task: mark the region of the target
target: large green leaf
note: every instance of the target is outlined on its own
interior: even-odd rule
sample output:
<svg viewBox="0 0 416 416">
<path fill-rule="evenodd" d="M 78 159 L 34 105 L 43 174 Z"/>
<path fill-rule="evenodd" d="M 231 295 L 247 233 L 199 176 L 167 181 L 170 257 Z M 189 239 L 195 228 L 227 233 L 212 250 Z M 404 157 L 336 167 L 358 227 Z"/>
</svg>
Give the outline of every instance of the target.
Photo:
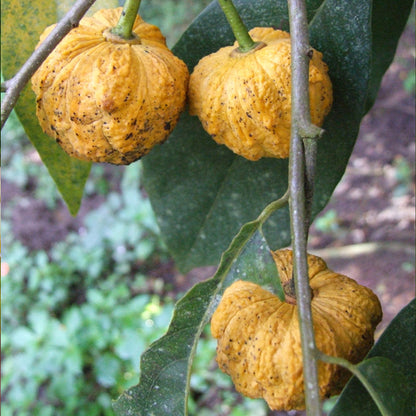
<svg viewBox="0 0 416 416">
<path fill-rule="evenodd" d="M 186 271 L 197 266 L 218 263 L 221 254 L 242 225 L 256 217 L 262 208 L 286 190 L 288 165 L 286 160 L 267 159 L 251 162 L 234 154 L 223 146 L 218 146 L 203 130 L 197 118 L 184 114 L 171 137 L 164 145 L 154 149 L 144 160 L 144 175 L 145 185 L 158 218 L 162 234 L 180 269 Z M 326 132 L 319 144 L 316 190 L 313 209 L 315 214 L 324 207 L 343 174 L 354 144 L 364 111 L 370 72 L 371 46 L 371 1 L 355 0 L 307 1 L 312 45 L 323 52 L 325 60 L 329 66 L 334 89 L 334 106 L 324 125 Z M 191 25 L 174 48 L 174 52 L 187 63 L 190 71 L 200 58 L 233 41 L 233 36 L 218 5 L 213 2 Z M 286 0 L 262 0 L 255 3 L 249 0 L 239 0 L 236 4 L 249 28 L 262 25 L 289 28 Z M 289 216 L 287 211 L 279 211 L 265 226 L 265 234 L 270 247 L 277 248 L 290 244 Z"/>
<path fill-rule="evenodd" d="M 2 66 L 2 74 L 8 80 L 17 72 L 32 53 L 39 40 L 39 36 L 47 26 L 56 22 L 76 1 L 69 1 L 64 2 L 45 0 L 3 0 L 1 7 L 1 28 L 2 46 L 1 50 Z M 68 156 L 55 141 L 43 133 L 36 116 L 36 98 L 28 84 L 22 92 L 16 105 L 15 110 L 30 140 L 37 150 L 42 160 L 56 184 L 71 213 L 75 216 L 80 206 L 85 182 L 89 174 L 91 164 Z M 116 0 L 99 0 L 97 7 L 110 7 L 118 5 Z"/>
<path fill-rule="evenodd" d="M 55 182 L 71 213 L 76 214 L 81 202 L 84 185 L 90 171 L 90 164 L 73 158 L 69 157 L 54 140 L 44 134 L 37 120 L 36 113 L 36 98 L 28 84 L 22 92 L 16 105 L 15 110 L 27 134 Z M 34 50 L 40 35 L 47 25 L 57 22 L 56 6 L 54 2 L 43 0 L 30 1 L 26 0 L 7 0 L 2 2 L 2 49 L 1 53 L 2 61 L 2 72 L 6 79 L 11 78 L 20 68 Z"/>
<path fill-rule="evenodd" d="M 407 394 L 409 390 L 406 385 L 404 377 L 395 364 L 390 360 L 384 357 L 373 357 L 362 362 L 356 367 L 355 374 L 356 376 L 366 388 L 382 416 L 396 416 L 408 414 L 405 410 L 405 407 L 411 397 Z M 350 415 L 349 409 L 347 414 Z"/>
<path fill-rule="evenodd" d="M 254 221 L 244 225 L 227 250 L 223 255 L 220 265 L 216 273 L 212 278 L 193 287 L 176 305 L 173 318 L 166 335 L 151 345 L 141 358 L 141 375 L 139 384 L 123 393 L 114 404 L 114 408 L 118 416 L 125 416 L 129 415 L 142 416 L 154 415 L 163 416 L 182 416 L 187 414 L 187 400 L 189 389 L 189 382 L 192 363 L 199 337 L 215 309 L 224 290 L 235 280 L 249 280 L 268 288 L 278 294 L 282 295 L 275 265 L 268 246 L 259 228 L 259 221 Z"/>
<path fill-rule="evenodd" d="M 373 37 L 371 74 L 366 109 L 369 110 L 374 103 L 383 75 L 393 60 L 397 45 L 399 39 L 406 23 L 415 0 L 373 0 L 372 19 L 372 31 Z"/>
<path fill-rule="evenodd" d="M 415 330 L 416 316 L 416 304 L 414 300 L 398 314 L 386 329 L 368 355 L 369 359 L 360 364 L 359 368 L 375 391 L 380 397 L 384 406 L 392 416 L 406 416 L 415 414 L 416 380 L 416 334 Z M 357 378 L 353 377 L 349 382 L 338 399 L 334 408 L 329 416 L 380 416 L 380 412 L 367 391 Z"/>
<path fill-rule="evenodd" d="M 197 119 L 184 114 L 172 138 L 163 146 L 153 150 L 145 159 L 146 186 L 159 217 L 161 227 L 169 246 L 183 269 L 216 261 L 241 224 L 256 216 L 263 207 L 287 187 L 287 162 L 268 160 L 252 163 L 235 156 L 226 149 L 215 145 L 202 130 Z M 248 277 L 246 271 L 258 272 L 261 283 L 266 285 L 270 282 L 264 279 L 271 271 L 269 245 L 257 231 L 260 223 L 254 221 L 245 224 L 224 253 L 217 272 L 213 278 L 197 285 L 177 304 L 171 324 L 166 335 L 152 345 L 142 357 L 140 383 L 124 393 L 114 405 L 117 415 L 187 415 L 186 406 L 192 360 L 198 339 L 216 306 L 223 291 L 233 280 Z M 321 170 L 318 179 L 323 189 L 319 189 L 315 203 L 315 213 L 323 207 L 344 170 L 365 108 L 371 55 L 370 16 L 370 2 L 317 2 L 308 2 L 312 40 L 328 57 L 335 88 L 335 107 L 326 125 L 328 131 L 320 157 L 321 164 L 328 160 L 327 168 Z M 202 56 L 232 42 L 232 36 L 218 7 L 213 4 L 195 21 L 176 46 L 175 52 L 186 61 L 191 69 Z M 253 2 L 241 1 L 236 3 L 242 10 L 248 27 L 265 24 L 287 28 L 286 2 L 266 1 Z M 289 233 L 287 212 L 279 210 L 269 224 L 269 241 L 288 241 Z M 335 179 L 330 177 L 336 172 Z"/>
</svg>

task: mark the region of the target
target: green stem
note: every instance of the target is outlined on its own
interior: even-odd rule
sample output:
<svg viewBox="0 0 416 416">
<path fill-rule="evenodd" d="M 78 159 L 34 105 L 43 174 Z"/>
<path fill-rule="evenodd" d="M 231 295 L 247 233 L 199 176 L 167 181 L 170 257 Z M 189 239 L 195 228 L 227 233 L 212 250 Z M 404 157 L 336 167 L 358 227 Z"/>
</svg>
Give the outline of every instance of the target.
<svg viewBox="0 0 416 416">
<path fill-rule="evenodd" d="M 274 201 L 267 205 L 263 210 L 257 219 L 257 221 L 261 224 L 259 225 L 263 225 L 265 221 L 269 218 L 271 214 L 277 210 L 282 208 L 283 207 L 288 203 L 289 195 L 289 191 L 287 190 L 283 196 L 277 200 Z"/>
<path fill-rule="evenodd" d="M 239 45 L 239 51 L 245 53 L 253 49 L 257 44 L 253 40 L 249 34 L 247 29 L 239 14 L 232 1 L 233 0 L 218 0 L 219 3 L 231 27 L 235 37 Z"/>
<path fill-rule="evenodd" d="M 132 32 L 132 29 L 140 6 L 141 0 L 126 0 L 121 15 L 117 24 L 111 31 L 111 33 L 120 37 L 127 40 L 135 37 Z"/>
</svg>

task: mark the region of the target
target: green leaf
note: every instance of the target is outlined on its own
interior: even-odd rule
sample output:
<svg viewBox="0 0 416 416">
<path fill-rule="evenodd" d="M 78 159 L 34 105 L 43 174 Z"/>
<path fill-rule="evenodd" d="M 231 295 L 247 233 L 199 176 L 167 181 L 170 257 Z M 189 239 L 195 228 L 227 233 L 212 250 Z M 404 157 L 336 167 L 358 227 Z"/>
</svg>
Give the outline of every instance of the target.
<svg viewBox="0 0 416 416">
<path fill-rule="evenodd" d="M 399 39 L 405 26 L 414 2 L 413 0 L 379 0 L 373 1 L 372 20 L 372 29 L 373 37 L 371 74 L 366 107 L 367 112 L 374 103 L 383 76 L 393 60 Z"/>
<path fill-rule="evenodd" d="M 120 372 L 121 363 L 115 356 L 108 352 L 99 356 L 94 363 L 94 370 L 96 378 L 99 384 L 105 387 L 110 387 L 115 385 L 117 381 L 117 376 Z"/>
<path fill-rule="evenodd" d="M 357 376 L 366 387 L 371 396 L 378 407 L 383 416 L 395 416 L 407 414 L 404 410 L 406 402 L 412 398 L 407 394 L 408 390 L 402 375 L 392 361 L 384 357 L 375 357 L 370 359 L 366 359 L 357 366 Z"/>
<path fill-rule="evenodd" d="M 36 116 L 36 98 L 28 84 L 22 92 L 16 105 L 15 110 L 28 136 L 38 152 L 42 160 L 56 184 L 71 213 L 75 216 L 80 206 L 85 182 L 89 174 L 91 164 L 69 157 L 54 140 L 43 133 Z M 2 27 L 2 72 L 6 79 L 10 79 L 20 68 L 32 53 L 45 27 L 56 22 L 57 12 L 55 3 L 44 0 L 31 1 L 27 0 L 4 0 L 2 4 L 2 13 L 1 17 Z M 16 53 L 16 45 L 18 45 L 18 53 Z"/>
<path fill-rule="evenodd" d="M 184 114 L 169 140 L 162 146 L 155 148 L 144 160 L 144 183 L 158 218 L 160 228 L 168 248 L 182 271 L 188 271 L 194 267 L 218 263 L 220 256 L 242 224 L 250 221 L 258 215 L 265 206 L 287 190 L 287 160 L 267 159 L 251 162 L 234 154 L 223 146 L 219 146 L 204 132 L 198 119 Z M 333 108 L 324 125 L 326 132 L 319 144 L 316 189 L 313 210 L 314 215 L 323 209 L 343 174 L 355 142 L 366 101 L 370 71 L 371 47 L 371 1 L 353 0 L 307 1 L 312 46 L 322 51 L 329 68 L 334 90 L 334 103 Z M 190 26 L 174 48 L 174 52 L 187 63 L 190 70 L 204 56 L 233 41 L 233 36 L 218 5 L 213 2 Z M 285 0 L 264 0 L 253 3 L 249 0 L 239 0 L 236 5 L 248 27 L 264 25 L 288 29 L 287 5 Z M 279 210 L 278 214 L 272 216 L 263 229 L 269 245 L 275 249 L 288 245 L 291 241 L 288 210 Z"/>
<path fill-rule="evenodd" d="M 358 365 L 358 370 L 378 396 L 387 413 L 393 416 L 406 416 L 415 414 L 416 380 L 416 359 L 415 355 L 416 347 L 415 321 L 416 315 L 415 301 L 413 299 L 394 319 L 383 333 L 378 341 L 369 353 L 367 359 Z M 357 378 L 353 377 L 348 383 L 331 411 L 330 416 L 380 416 L 380 411 L 365 388 Z"/>
<path fill-rule="evenodd" d="M 1 57 L 2 61 L 2 73 L 8 80 L 18 71 L 34 50 L 44 29 L 61 18 L 75 2 L 68 0 L 63 2 L 40 0 L 31 1 L 27 0 L 4 0 L 1 5 L 2 41 Z M 16 105 L 15 110 L 28 136 L 56 184 L 72 215 L 78 212 L 81 202 L 85 183 L 90 171 L 91 163 L 72 158 L 66 154 L 54 140 L 43 133 L 36 116 L 36 97 L 28 84 L 22 92 Z M 88 14 L 97 9 L 107 7 L 118 7 L 118 0 L 98 0 Z M 18 45 L 18 53 L 16 53 L 16 45 Z"/>
<path fill-rule="evenodd" d="M 247 244 L 242 249 L 237 261 L 236 261 L 227 277 L 227 281 L 233 282 L 237 280 L 241 280 L 250 281 L 263 287 L 276 295 L 283 301 L 284 299 L 284 294 L 277 271 L 276 265 L 270 252 L 270 248 L 264 238 L 262 232 L 256 231 Z"/>
<path fill-rule="evenodd" d="M 277 293 L 281 293 L 276 270 L 269 248 L 259 229 L 260 221 L 254 221 L 243 226 L 223 256 L 216 274 L 210 279 L 194 286 L 176 305 L 172 321 L 166 334 L 154 343 L 150 347 L 141 357 L 141 375 L 139 384 L 123 393 L 114 404 L 114 410 L 118 416 L 134 415 L 139 416 L 155 415 L 162 416 L 178 416 L 187 414 L 187 399 L 189 391 L 189 383 L 192 361 L 196 350 L 196 346 L 201 333 L 218 304 L 224 290 L 234 281 L 239 279 L 252 281 L 262 285 Z"/>
</svg>

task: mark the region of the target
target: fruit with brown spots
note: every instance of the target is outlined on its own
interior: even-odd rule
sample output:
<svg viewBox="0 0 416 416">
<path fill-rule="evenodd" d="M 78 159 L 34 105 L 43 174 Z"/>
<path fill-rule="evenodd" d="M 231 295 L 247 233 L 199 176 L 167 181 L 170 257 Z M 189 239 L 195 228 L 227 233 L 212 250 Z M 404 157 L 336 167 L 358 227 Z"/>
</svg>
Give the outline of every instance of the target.
<svg viewBox="0 0 416 416">
<path fill-rule="evenodd" d="M 125 40 L 112 34 L 109 30 L 117 24 L 122 8 L 99 10 L 91 17 L 84 17 L 78 26 L 69 33 L 49 56 L 32 78 L 32 86 L 37 98 L 37 115 L 43 130 L 57 141 L 68 154 L 77 158 L 97 162 L 107 162 L 115 164 L 128 164 L 148 153 L 153 146 L 164 141 L 173 129 L 185 104 L 189 75 L 186 65 L 167 48 L 164 37 L 157 27 L 147 23 L 137 16 L 133 28 L 134 39 Z M 50 32 L 54 26 L 50 26 L 41 36 L 41 42 Z"/>
<path fill-rule="evenodd" d="M 190 113 L 198 116 L 204 128 L 218 144 L 224 144 L 235 153 L 253 161 L 264 157 L 285 158 L 289 157 L 291 118 L 291 47 L 289 34 L 283 31 L 258 27 L 249 32 L 254 41 L 259 42 L 257 47 L 246 53 L 240 53 L 236 45 L 222 48 L 218 51 L 201 59 L 190 77 L 189 91 Z M 326 65 L 323 61 L 321 52 L 314 50 L 311 58 L 309 72 L 309 88 L 311 117 L 312 123 L 321 126 L 332 105 L 332 86 Z"/>
<path fill-rule="evenodd" d="M 237 390 L 249 398 L 264 398 L 272 410 L 304 409 L 305 405 L 302 355 L 297 305 L 280 301 L 278 297 L 254 283 L 239 280 L 235 282 L 225 291 L 221 301 L 211 320 L 211 331 L 213 336 L 218 339 L 217 354 L 217 361 L 221 369 L 231 376 Z M 353 363 L 361 362 L 373 344 L 374 331 L 382 316 L 379 300 L 373 292 L 350 278 L 331 271 L 322 259 L 308 254 L 309 277 L 312 294 L 312 314 L 317 348 L 326 354 L 346 359 Z M 318 377 L 321 399 L 339 393 L 347 381 L 350 375 L 346 370 L 338 366 L 318 361 Z M 292 278 L 292 250 L 279 250 L 273 253 L 280 278 L 285 282 Z"/>
</svg>

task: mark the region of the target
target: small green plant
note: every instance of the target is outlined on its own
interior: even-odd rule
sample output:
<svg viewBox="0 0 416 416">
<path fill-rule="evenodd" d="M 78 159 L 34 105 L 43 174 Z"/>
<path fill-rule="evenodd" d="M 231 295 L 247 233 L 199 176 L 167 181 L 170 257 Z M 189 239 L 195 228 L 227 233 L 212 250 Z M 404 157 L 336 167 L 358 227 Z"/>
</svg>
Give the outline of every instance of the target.
<svg viewBox="0 0 416 416">
<path fill-rule="evenodd" d="M 132 297 L 127 287 L 121 284 L 114 286 L 106 284 L 86 290 L 84 303 L 67 308 L 59 318 L 39 304 L 30 310 L 25 318 L 26 324 L 22 322 L 12 329 L 10 325 L 3 325 L 2 349 L 6 357 L 3 362 L 2 373 L 3 392 L 2 413 L 6 415 L 18 414 L 23 415 L 112 415 L 111 399 L 138 381 L 137 376 L 138 362 L 140 355 L 149 344 L 163 333 L 170 319 L 172 308 L 172 303 L 161 304 L 160 298 L 143 294 Z M 3 308 L 8 309 L 9 302 L 3 300 Z"/>
<path fill-rule="evenodd" d="M 413 186 L 414 172 L 413 168 L 405 158 L 401 156 L 397 156 L 393 161 L 393 166 L 395 170 L 395 177 L 396 183 L 395 187 L 393 191 L 393 195 L 398 197 L 407 194 L 411 190 Z"/>
<path fill-rule="evenodd" d="M 150 205 L 140 189 L 139 171 L 126 168 L 122 179 L 120 193 L 111 192 L 106 203 L 90 213 L 81 232 L 69 234 L 65 240 L 58 243 L 47 253 L 43 251 L 30 252 L 24 245 L 14 239 L 7 213 L 3 225 L 3 258 L 8 264 L 10 271 L 2 280 L 2 349 L 4 356 L 2 371 L 2 387 L 3 391 L 2 412 L 6 415 L 73 415 L 112 415 L 111 400 L 128 387 L 138 381 L 138 362 L 140 355 L 148 345 L 165 331 L 172 313 L 172 301 L 145 294 L 147 286 L 145 275 L 141 274 L 137 265 L 163 258 L 165 252 L 160 240 Z"/>
<path fill-rule="evenodd" d="M 5 209 L 3 223 L 3 260 L 7 262 L 10 271 L 2 280 L 2 349 L 4 356 L 2 371 L 2 413 L 6 415 L 112 415 L 111 401 L 126 388 L 138 382 L 139 357 L 146 347 L 165 331 L 171 317 L 173 305 L 171 300 L 146 294 L 148 286 L 146 276 L 139 271 L 155 261 L 162 261 L 166 256 L 149 202 L 140 187 L 140 170 L 126 168 L 122 177 L 119 192 L 111 191 L 105 203 L 88 214 L 80 232 L 69 234 L 65 240 L 55 244 L 48 253 L 41 251 L 32 252 L 20 242 L 14 239 L 10 219 L 12 206 Z M 44 167 L 27 163 L 28 170 L 16 169 L 28 173 L 20 182 L 13 182 L 23 188 L 36 169 L 37 189 L 44 189 L 44 178 L 51 180 Z M 7 131 L 11 138 L 21 133 L 12 129 Z M 102 169 L 98 168 L 93 181 L 99 180 Z M 10 158 L 12 162 L 18 159 L 18 153 Z M 12 164 L 10 172 L 15 172 Z"/>
<path fill-rule="evenodd" d="M 314 222 L 314 227 L 318 232 L 332 236 L 336 238 L 342 238 L 346 234 L 347 230 L 343 225 L 341 220 L 336 210 L 334 209 L 328 209 L 327 211 L 319 215 Z"/>
<path fill-rule="evenodd" d="M 409 71 L 406 77 L 403 82 L 404 89 L 410 94 L 413 95 L 415 95 L 416 89 L 416 72 L 414 68 L 410 70 Z"/>
</svg>

